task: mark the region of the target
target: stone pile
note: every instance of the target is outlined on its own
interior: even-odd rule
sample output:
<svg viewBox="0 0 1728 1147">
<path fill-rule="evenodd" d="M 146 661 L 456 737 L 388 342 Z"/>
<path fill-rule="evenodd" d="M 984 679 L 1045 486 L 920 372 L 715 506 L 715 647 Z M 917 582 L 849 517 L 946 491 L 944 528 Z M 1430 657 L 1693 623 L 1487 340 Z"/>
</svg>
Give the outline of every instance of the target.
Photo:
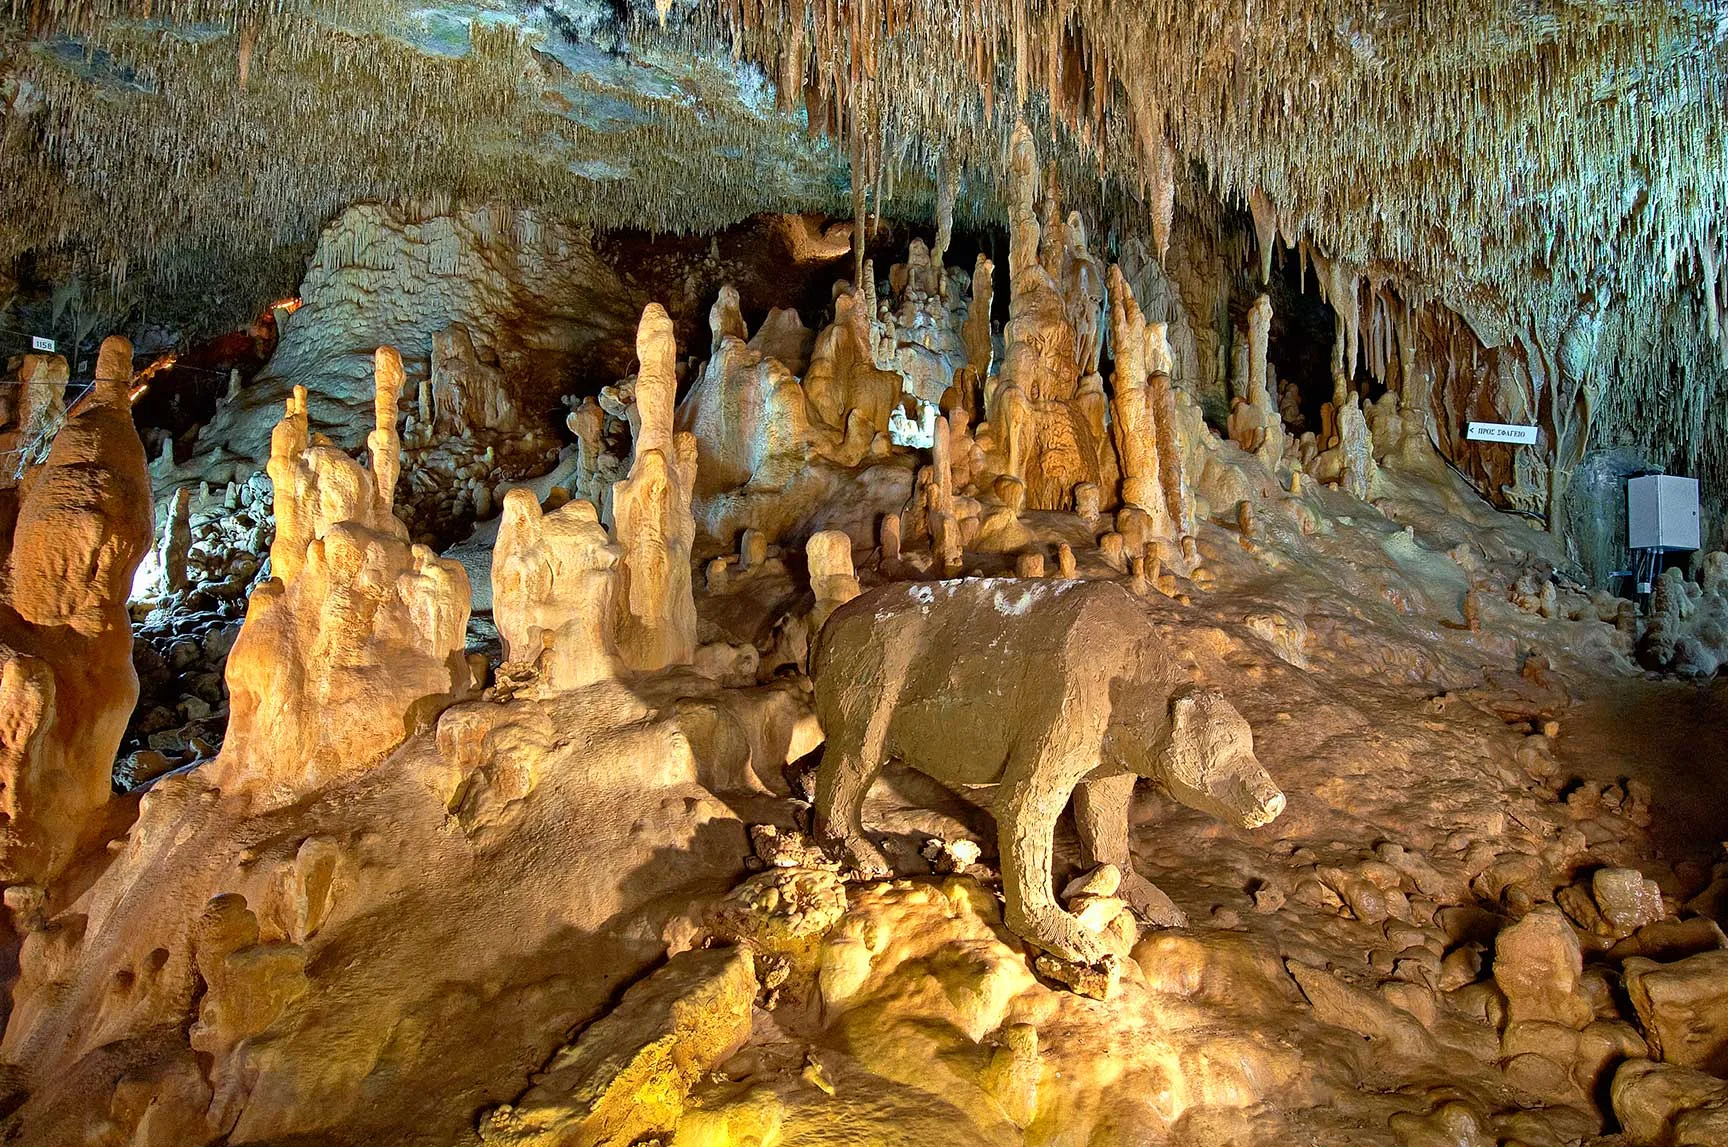
<svg viewBox="0 0 1728 1147">
<path fill-rule="evenodd" d="M 250 592 L 269 577 L 268 556 L 276 532 L 269 477 L 261 471 L 215 495 L 202 489 L 196 499 L 183 487 L 166 505 L 157 546 L 140 570 L 129 605 L 134 629 L 133 663 L 140 682 L 140 701 L 129 724 L 114 782 L 122 790 L 138 786 L 171 769 L 213 756 L 224 738 L 228 699 L 223 678 L 227 655 L 238 632 Z"/>
</svg>

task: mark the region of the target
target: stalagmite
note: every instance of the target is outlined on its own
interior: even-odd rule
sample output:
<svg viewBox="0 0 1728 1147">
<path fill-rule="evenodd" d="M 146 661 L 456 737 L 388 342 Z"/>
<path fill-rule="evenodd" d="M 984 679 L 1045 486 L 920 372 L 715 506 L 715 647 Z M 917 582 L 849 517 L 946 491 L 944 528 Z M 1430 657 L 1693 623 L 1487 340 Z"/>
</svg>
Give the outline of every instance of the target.
<svg viewBox="0 0 1728 1147">
<path fill-rule="evenodd" d="M 1155 373 L 1148 380 L 1148 400 L 1158 447 L 1158 455 L 1168 515 L 1183 541 L 1184 551 L 1190 548 L 1196 518 L 1178 417 L 1175 386 L 1169 374 Z"/>
<path fill-rule="evenodd" d="M 899 560 L 902 540 L 901 529 L 901 515 L 894 513 L 888 513 L 883 515 L 879 524 L 879 533 L 878 542 L 881 560 L 886 563 L 892 563 Z"/>
<path fill-rule="evenodd" d="M 1128 559 L 1126 555 L 1125 541 L 1124 536 L 1113 531 L 1102 535 L 1099 543 L 1101 556 L 1108 565 L 1119 573 L 1126 572 L 1128 568 Z"/>
<path fill-rule="evenodd" d="M 0 596 L 5 608 L 0 619 L 0 884 L 45 884 L 56 878 L 80 845 L 86 843 L 111 792 L 111 767 L 138 692 L 126 603 L 134 572 L 152 542 L 153 524 L 145 453 L 130 416 L 131 343 L 111 337 L 101 345 L 93 391 L 61 428 L 41 465 L 26 472 L 21 487 Z M 39 366 L 34 378 L 61 373 Z"/>
<path fill-rule="evenodd" d="M 868 300 L 875 292 L 853 288 L 834 298 L 834 321 L 816 336 L 811 352 L 810 363 L 802 382 L 813 418 L 836 431 L 851 431 L 851 419 L 857 417 L 872 431 L 886 431 L 891 410 L 899 403 L 902 386 L 901 375 L 877 365 L 873 344 L 874 305 Z"/>
<path fill-rule="evenodd" d="M 1095 426 L 1075 399 L 1081 395 L 1081 379 L 1097 358 L 1096 339 L 1076 331 L 1075 317 L 1096 322 L 1095 298 L 1104 290 L 1096 262 L 1084 251 L 1084 233 L 1066 225 L 1053 226 L 1047 238 L 1036 214 L 1041 171 L 1030 131 L 1023 124 L 1016 128 L 1009 150 L 1010 222 L 1010 319 L 1004 331 L 1004 357 L 997 386 L 987 400 L 986 413 L 998 435 L 999 469 L 1025 483 L 1028 506 L 1034 509 L 1066 508 L 1076 483 L 1098 481 L 1101 451 Z M 1051 276 L 1052 265 L 1064 273 L 1060 284 Z"/>
<path fill-rule="evenodd" d="M 976 416 L 979 407 L 979 389 L 989 375 L 994 353 L 991 331 L 991 312 L 994 301 L 994 263 L 981 252 L 975 262 L 971 280 L 972 295 L 966 320 L 962 328 L 962 337 L 967 359 L 967 374 L 961 395 L 961 405 Z"/>
<path fill-rule="evenodd" d="M 174 492 L 170 509 L 165 519 L 158 551 L 158 559 L 164 583 L 170 593 L 185 591 L 188 585 L 187 559 L 192 540 L 190 524 L 191 489 L 181 486 Z"/>
<path fill-rule="evenodd" d="M 636 345 L 640 371 L 636 384 L 636 406 L 640 420 L 629 477 L 613 486 L 613 534 L 622 551 L 621 582 L 617 596 L 617 635 L 620 658 L 632 670 L 648 671 L 691 662 L 697 643 L 691 565 L 695 525 L 691 509 L 697 473 L 697 446 L 689 432 L 674 433 L 675 365 L 676 350 L 672 322 L 660 304 L 649 304 L 642 316 Z"/>
<path fill-rule="evenodd" d="M 18 414 L 20 440 L 24 448 L 42 448 L 38 440 L 64 416 L 64 394 L 70 375 L 68 363 L 62 355 L 26 355 L 19 371 L 20 396 L 18 403 Z"/>
<path fill-rule="evenodd" d="M 1230 416 L 1231 437 L 1244 449 L 1254 453 L 1269 469 L 1278 466 L 1284 451 L 1284 433 L 1281 415 L 1268 383 L 1267 347 L 1272 311 L 1270 298 L 1262 293 L 1249 310 L 1247 339 L 1237 343 L 1239 380 L 1238 392 Z"/>
<path fill-rule="evenodd" d="M 1339 423 L 1339 437 L 1344 454 L 1343 473 L 1344 489 L 1364 501 L 1370 501 L 1375 493 L 1375 479 L 1380 468 L 1374 464 L 1374 438 L 1369 433 L 1369 424 L 1362 415 L 1362 402 L 1354 393 Z"/>
<path fill-rule="evenodd" d="M 1268 367 L 1267 354 L 1272 312 L 1272 306 L 1269 296 L 1262 294 L 1257 297 L 1248 314 L 1249 346 L 1249 398 L 1255 405 L 1271 407 L 1271 395 L 1267 377 Z"/>
<path fill-rule="evenodd" d="M 615 584 L 621 550 L 611 542 L 592 504 L 577 499 L 545 514 L 531 491 L 518 488 L 506 494 L 492 569 L 494 617 L 503 643 L 505 661 L 537 669 L 544 687 L 553 690 L 573 689 L 620 675 L 620 666 L 614 634 Z"/>
<path fill-rule="evenodd" d="M 392 512 L 396 467 L 395 409 L 402 382 L 399 356 L 383 347 L 376 356 L 377 425 L 367 438 L 374 468 L 369 472 L 343 452 L 314 440 L 308 431 L 305 388 L 297 388 L 273 437 L 269 472 L 274 488 L 276 535 L 271 548 L 272 579 L 255 590 L 225 671 L 231 700 L 229 736 L 210 774 L 221 787 L 266 808 L 361 774 L 384 753 L 469 690 L 470 670 L 463 654 L 471 593 L 463 567 L 407 540 L 407 531 Z"/>
<path fill-rule="evenodd" d="M 375 355 L 375 397 L 374 406 L 375 428 L 367 435 L 367 444 L 378 503 L 388 512 L 394 505 L 396 487 L 400 476 L 401 439 L 396 427 L 397 407 L 404 382 L 404 371 L 399 353 L 392 347 L 380 347 Z"/>
<path fill-rule="evenodd" d="M 1378 466 L 1374 457 L 1374 444 L 1358 396 L 1352 393 L 1343 407 L 1338 422 L 1338 445 L 1316 457 L 1309 470 L 1322 482 L 1339 482 L 1347 492 L 1364 501 L 1371 501 L 1378 496 Z"/>
<path fill-rule="evenodd" d="M 603 487 L 600 477 L 600 463 L 604 453 L 602 439 L 605 422 L 605 413 L 593 396 L 585 399 L 571 411 L 566 420 L 567 427 L 575 437 L 578 449 L 574 494 L 600 507 L 603 503 Z"/>
<path fill-rule="evenodd" d="M 1033 535 L 1023 519 L 1026 497 L 1025 486 L 1011 475 L 1001 475 L 994 481 L 992 491 L 998 504 L 985 511 L 980 517 L 977 534 L 972 546 L 980 552 L 1011 553 L 1021 550 L 1033 541 Z"/>
<path fill-rule="evenodd" d="M 1112 266 L 1110 274 L 1110 310 L 1113 345 L 1118 348 L 1113 381 L 1114 436 L 1122 474 L 1121 500 L 1125 505 L 1138 508 L 1150 517 L 1149 531 L 1159 537 L 1174 538 L 1177 532 L 1170 520 L 1153 414 L 1146 385 L 1145 320 L 1119 268 Z"/>
<path fill-rule="evenodd" d="M 813 535 L 806 544 L 806 555 L 811 589 L 815 596 L 815 605 L 809 616 L 809 632 L 813 635 L 819 632 L 830 614 L 838 607 L 858 596 L 861 590 L 853 565 L 850 537 L 842 531 L 824 531 Z"/>
<path fill-rule="evenodd" d="M 729 337 L 734 338 L 741 342 L 748 342 L 750 337 L 748 329 L 740 309 L 740 299 L 736 288 L 730 284 L 724 284 L 721 288 L 709 312 L 709 323 L 712 337 L 710 355 L 718 353 L 724 340 Z"/>
<path fill-rule="evenodd" d="M 689 432 L 698 452 L 692 507 L 702 532 L 728 542 L 739 529 L 759 529 L 775 540 L 796 527 L 811 497 L 806 467 L 813 453 L 840 453 L 838 436 L 812 426 L 808 396 L 785 362 L 769 354 L 762 335 L 774 333 L 768 325 L 748 344 L 734 289 L 725 286 L 710 313 L 713 352 L 705 368 L 676 410 L 676 429 Z M 790 327 L 782 319 L 778 328 L 797 344 L 808 334 L 793 312 L 777 312 L 790 315 Z"/>
</svg>

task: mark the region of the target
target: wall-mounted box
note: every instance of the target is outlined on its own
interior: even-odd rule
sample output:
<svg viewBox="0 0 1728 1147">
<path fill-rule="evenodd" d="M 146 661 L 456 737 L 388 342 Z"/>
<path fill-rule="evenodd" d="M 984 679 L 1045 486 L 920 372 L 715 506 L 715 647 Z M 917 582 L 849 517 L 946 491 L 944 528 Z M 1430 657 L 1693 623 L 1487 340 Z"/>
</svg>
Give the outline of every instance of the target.
<svg viewBox="0 0 1728 1147">
<path fill-rule="evenodd" d="M 1700 507 L 1699 484 L 1696 479 L 1667 475 L 1650 475 L 1628 479 L 1627 487 L 1628 527 L 1628 547 L 1633 550 L 1687 551 L 1700 549 Z"/>
</svg>

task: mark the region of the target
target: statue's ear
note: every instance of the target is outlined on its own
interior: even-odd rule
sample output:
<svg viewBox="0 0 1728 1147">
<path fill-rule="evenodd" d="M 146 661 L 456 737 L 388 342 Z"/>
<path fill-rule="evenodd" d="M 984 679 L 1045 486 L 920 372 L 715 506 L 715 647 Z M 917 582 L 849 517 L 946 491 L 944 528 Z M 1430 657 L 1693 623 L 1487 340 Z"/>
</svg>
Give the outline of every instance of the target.
<svg viewBox="0 0 1728 1147">
<path fill-rule="evenodd" d="M 1179 725 L 1185 725 L 1197 719 L 1201 714 L 1207 701 L 1220 696 L 1216 691 L 1194 685 L 1184 687 L 1173 695 L 1170 702 L 1170 712 L 1173 723 Z"/>
<path fill-rule="evenodd" d="M 1216 712 L 1219 705 L 1225 703 L 1222 693 L 1217 690 L 1191 684 L 1175 693 L 1170 700 L 1171 737 L 1173 741 L 1190 741 L 1201 734 L 1210 716 Z"/>
</svg>

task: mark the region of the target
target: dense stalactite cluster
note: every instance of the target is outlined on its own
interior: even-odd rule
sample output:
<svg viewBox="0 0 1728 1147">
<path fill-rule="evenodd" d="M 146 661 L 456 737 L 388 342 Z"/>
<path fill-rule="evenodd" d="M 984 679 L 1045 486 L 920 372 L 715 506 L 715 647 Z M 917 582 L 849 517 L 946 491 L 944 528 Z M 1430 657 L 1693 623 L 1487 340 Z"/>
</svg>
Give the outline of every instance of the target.
<svg viewBox="0 0 1728 1147">
<path fill-rule="evenodd" d="M 509 199 L 564 217 L 674 230 L 703 230 L 761 208 L 851 210 L 857 217 L 942 213 L 967 224 L 1001 217 L 1001 158 L 1014 123 L 1025 118 L 1106 252 L 1131 240 L 1164 257 L 1178 211 L 1263 268 L 1279 240 L 1331 272 L 1321 283 L 1347 320 L 1346 362 L 1364 357 L 1382 378 L 1392 351 L 1410 368 L 1424 315 L 1456 311 L 1490 352 L 1510 347 L 1531 393 L 1524 415 L 1544 426 L 1544 514 L 1591 441 L 1628 441 L 1715 484 L 1728 475 L 1728 415 L 1704 398 L 1727 353 L 1722 212 L 1728 201 L 1722 42 L 1708 14 L 1687 5 L 1580 4 L 1534 13 L 1501 0 L 1413 7 L 1321 0 L 1218 6 L 1055 0 L 829 3 L 763 0 L 609 8 L 577 0 L 532 6 L 409 7 L 399 1 L 15 0 L 0 17 L 7 116 L 0 172 L 21 205 L 0 233 L 0 256 L 32 252 L 38 275 L 87 277 L 158 313 L 175 309 L 156 288 L 231 285 L 250 305 L 290 270 L 323 219 L 354 198 Z"/>
<path fill-rule="evenodd" d="M 223 322 L 238 300 L 252 310 L 295 278 L 310 241 L 335 212 L 360 199 L 419 200 L 435 213 L 458 201 L 537 204 L 563 219 L 605 220 L 659 230 L 712 230 L 762 206 L 836 206 L 834 155 L 802 142 L 794 124 L 750 107 L 749 75 L 718 54 L 668 56 L 651 44 L 628 58 L 569 43 L 558 32 L 505 13 L 426 31 L 438 13 L 386 0 L 201 3 L 14 4 L 10 21 L 0 14 L 7 117 L 0 172 L 22 210 L 0 237 L 0 258 L 34 251 L 39 275 L 82 276 L 114 296 L 112 308 L 139 307 L 189 323 L 206 317 L 161 297 L 164 290 L 219 302 Z"/>
</svg>

